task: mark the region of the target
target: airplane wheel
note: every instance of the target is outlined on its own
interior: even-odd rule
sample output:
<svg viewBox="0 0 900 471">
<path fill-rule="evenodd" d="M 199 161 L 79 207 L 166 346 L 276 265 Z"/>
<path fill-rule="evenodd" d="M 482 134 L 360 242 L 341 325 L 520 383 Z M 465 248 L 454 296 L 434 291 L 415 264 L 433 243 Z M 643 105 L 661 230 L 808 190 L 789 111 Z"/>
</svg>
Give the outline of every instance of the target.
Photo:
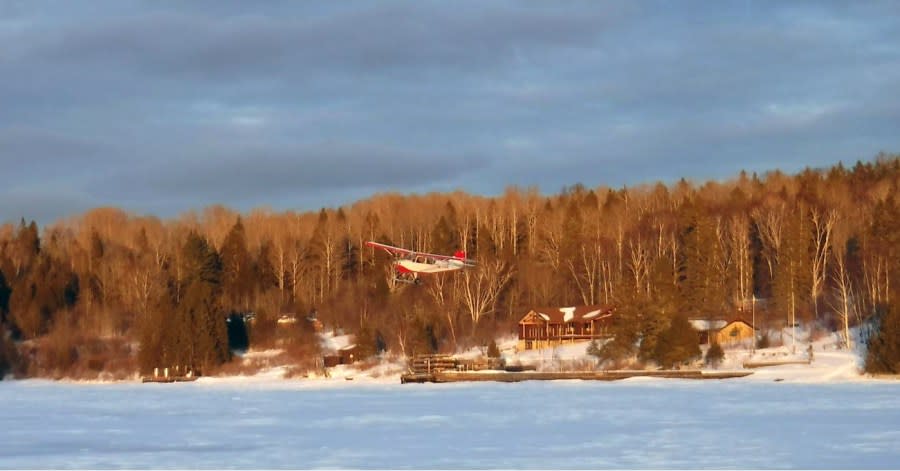
<svg viewBox="0 0 900 471">
<path fill-rule="evenodd" d="M 422 283 L 421 279 L 419 278 L 415 278 L 414 280 L 414 284 L 417 285 L 421 285 Z"/>
</svg>

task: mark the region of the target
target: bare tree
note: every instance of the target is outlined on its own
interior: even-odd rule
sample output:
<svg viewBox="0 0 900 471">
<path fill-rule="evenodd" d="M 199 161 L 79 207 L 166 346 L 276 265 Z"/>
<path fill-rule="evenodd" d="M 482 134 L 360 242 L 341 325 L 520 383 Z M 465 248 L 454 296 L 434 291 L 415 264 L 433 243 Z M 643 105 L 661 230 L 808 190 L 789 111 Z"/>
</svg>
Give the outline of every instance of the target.
<svg viewBox="0 0 900 471">
<path fill-rule="evenodd" d="M 765 259 L 769 273 L 770 278 L 774 276 L 775 265 L 777 265 L 783 239 L 784 225 L 784 221 L 786 210 L 784 201 L 778 201 L 761 208 L 756 208 L 753 212 L 753 219 L 758 229 L 763 245 L 762 255 Z"/>
<path fill-rule="evenodd" d="M 473 329 L 484 316 L 492 314 L 495 310 L 497 299 L 504 288 L 513 276 L 513 271 L 506 263 L 498 259 L 491 259 L 486 261 L 480 261 L 477 268 L 463 270 L 460 289 L 463 304 L 472 321 Z"/>
<path fill-rule="evenodd" d="M 742 306 L 752 295 L 752 262 L 750 252 L 750 220 L 743 212 L 733 216 L 728 220 L 726 241 L 729 264 L 735 275 L 735 284 L 732 299 L 735 305 Z"/>
<path fill-rule="evenodd" d="M 814 252 L 811 266 L 812 272 L 811 297 L 814 307 L 815 318 L 818 319 L 819 315 L 818 308 L 818 299 L 823 289 L 827 274 L 828 253 L 831 247 L 831 241 L 832 233 L 837 217 L 836 211 L 832 210 L 824 210 L 813 207 L 810 212 L 810 216 L 813 230 L 813 243 L 812 247 Z"/>
</svg>

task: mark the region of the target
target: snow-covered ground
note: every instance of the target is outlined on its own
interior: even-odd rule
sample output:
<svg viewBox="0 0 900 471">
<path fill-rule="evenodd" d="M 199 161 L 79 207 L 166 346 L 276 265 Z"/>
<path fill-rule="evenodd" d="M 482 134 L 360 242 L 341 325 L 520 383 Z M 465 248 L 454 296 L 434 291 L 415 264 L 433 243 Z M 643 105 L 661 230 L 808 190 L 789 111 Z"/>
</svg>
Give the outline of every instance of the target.
<svg viewBox="0 0 900 471">
<path fill-rule="evenodd" d="M 864 377 L 858 370 L 860 353 L 837 350 L 831 337 L 813 342 L 814 361 L 810 364 L 765 367 L 744 378 L 708 381 L 637 378 L 614 382 L 570 381 L 503 383 L 399 384 L 400 361 L 388 358 L 366 370 L 344 365 L 331 370 L 330 376 L 284 379 L 285 366 L 274 365 L 253 376 L 205 377 L 191 383 L 158 384 L 120 383 L 65 383 L 36 380 L 0 382 L 3 425 L 0 429 L 0 468 L 544 468 L 897 468 L 900 458 L 900 381 Z M 507 362 L 537 362 L 584 361 L 584 343 L 543 352 L 515 352 L 510 338 L 499 342 Z M 806 350 L 779 347 L 755 352 L 753 360 L 806 359 Z M 738 369 L 752 355 L 749 350 L 731 349 L 719 369 Z M 250 352 L 256 360 L 279 357 L 277 352 Z"/>
<path fill-rule="evenodd" d="M 586 468 L 896 468 L 900 460 L 900 384 L 887 381 L 800 383 L 731 380 L 701 381 L 636 378 L 617 382 L 568 381 L 508 383 L 378 384 L 373 382 L 259 380 L 239 382 L 207 378 L 193 383 L 157 384 L 116 383 L 106 384 L 56 383 L 45 381 L 3 381 L 0 385 L 4 427 L 0 428 L 0 468 L 532 468 L 555 469 Z"/>
</svg>

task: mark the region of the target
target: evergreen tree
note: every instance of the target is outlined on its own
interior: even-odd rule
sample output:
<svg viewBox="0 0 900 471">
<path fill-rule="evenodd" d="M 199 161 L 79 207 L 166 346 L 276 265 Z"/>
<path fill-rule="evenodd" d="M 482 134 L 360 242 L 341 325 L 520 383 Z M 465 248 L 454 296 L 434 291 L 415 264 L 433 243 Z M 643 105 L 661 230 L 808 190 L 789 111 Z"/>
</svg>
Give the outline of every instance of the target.
<svg viewBox="0 0 900 471">
<path fill-rule="evenodd" d="M 182 296 L 174 305 L 164 300 L 155 307 L 151 315 L 153 322 L 142 329 L 142 346 L 139 356 L 141 366 L 144 371 L 150 371 L 154 368 L 178 368 L 180 373 L 187 373 L 179 368 L 187 368 L 198 373 L 220 365 L 229 359 L 228 336 L 225 312 L 220 303 L 222 272 L 221 263 L 218 255 L 204 238 L 195 232 L 190 232 L 181 250 L 181 260 L 183 265 Z"/>
<path fill-rule="evenodd" d="M 219 297 L 221 290 L 222 269 L 219 257 L 206 240 L 197 234 L 191 233 L 183 249 L 183 259 L 192 270 L 187 272 L 184 295 L 176 310 L 176 315 L 181 321 L 179 327 L 192 334 L 186 340 L 180 331 L 175 337 L 186 341 L 188 347 L 186 353 L 183 345 L 181 351 L 188 354 L 187 365 L 205 370 L 223 363 L 229 359 L 227 329 L 224 312 L 219 302 Z"/>
<path fill-rule="evenodd" d="M 671 322 L 672 318 L 679 310 L 677 306 L 679 301 L 676 288 L 672 281 L 674 276 L 671 263 L 667 259 L 661 258 L 653 266 L 650 274 L 652 290 L 648 295 L 639 295 L 632 301 L 640 312 L 645 313 L 640 318 L 640 346 L 638 352 L 638 358 L 642 361 L 654 360 L 659 336 Z"/>
<path fill-rule="evenodd" d="M 785 222 L 785 230 L 783 244 L 779 254 L 773 279 L 772 290 L 774 304 L 783 317 L 787 321 L 788 327 L 802 319 L 809 312 L 808 306 L 812 280 L 809 268 L 810 261 L 809 256 L 810 243 L 808 223 L 801 212 L 794 212 Z"/>
<path fill-rule="evenodd" d="M 888 302 L 883 302 L 876 307 L 876 332 L 869 340 L 865 368 L 867 372 L 876 373 L 900 374 L 900 289 L 896 280 L 900 279 L 900 205 L 891 194 L 885 201 L 876 205 L 873 215 L 873 221 L 869 229 L 872 239 L 872 244 L 886 262 L 887 268 L 886 276 L 893 289 Z"/>
<path fill-rule="evenodd" d="M 78 299 L 78 278 L 67 266 L 45 254 L 39 254 L 32 268 L 21 277 L 12 288 L 9 301 L 10 318 L 13 322 L 16 331 L 20 333 L 27 339 L 35 338 L 46 333 L 54 314 L 59 310 L 73 307 Z"/>
<path fill-rule="evenodd" d="M 9 301 L 11 293 L 11 289 L 8 284 L 5 276 L 2 270 L 0 270 L 0 325 L 6 324 L 7 317 L 9 310 Z"/>
<path fill-rule="evenodd" d="M 689 323 L 686 316 L 679 314 L 674 317 L 669 327 L 660 334 L 657 345 L 655 359 L 659 365 L 665 368 L 669 368 L 686 363 L 701 356 L 698 334 Z"/>
<path fill-rule="evenodd" d="M 499 349 L 494 339 L 492 339 L 488 345 L 487 352 L 487 356 L 490 358 L 500 358 L 501 354 Z"/>
<path fill-rule="evenodd" d="M 0 380 L 4 379 L 9 374 L 18 374 L 22 373 L 22 366 L 21 359 L 18 353 L 14 342 L 4 326 L 0 324 Z"/>
<path fill-rule="evenodd" d="M 272 263 L 272 255 L 273 247 L 270 240 L 266 240 L 261 244 L 254 268 L 254 275 L 253 280 L 258 287 L 264 292 L 271 288 L 277 287 L 277 282 L 276 270 Z"/>
<path fill-rule="evenodd" d="M 431 233 L 431 250 L 437 253 L 444 253 L 451 254 L 460 249 L 457 234 L 457 228 L 451 226 L 447 219 L 441 214 Z"/>
<path fill-rule="evenodd" d="M 379 353 L 377 344 L 376 333 L 367 323 L 363 323 L 355 335 L 355 341 L 357 348 L 357 354 L 360 359 L 366 359 Z"/>
<path fill-rule="evenodd" d="M 186 240 L 181 250 L 181 258 L 183 265 L 183 273 L 182 281 L 184 285 L 188 285 L 194 282 L 203 282 L 215 286 L 219 286 L 221 282 L 222 272 L 222 266 L 221 261 L 218 255 L 205 238 L 197 233 L 192 231 L 188 235 Z"/>
<path fill-rule="evenodd" d="M 684 223 L 682 234 L 682 248 L 679 269 L 679 276 L 681 311 L 694 317 L 710 319 L 723 313 L 726 295 L 724 274 L 720 272 L 719 263 L 722 256 L 720 241 L 717 234 L 713 217 L 703 210 L 695 203 L 690 203 L 685 206 Z"/>
<path fill-rule="evenodd" d="M 240 216 L 223 241 L 221 251 L 222 279 L 222 289 L 229 308 L 241 311 L 247 309 L 254 284 L 253 269 L 250 256 L 248 251 L 245 231 Z"/>
<path fill-rule="evenodd" d="M 639 328 L 642 316 L 638 306 L 636 305 L 633 290 L 623 290 L 623 293 L 633 293 L 628 295 L 623 295 L 618 298 L 616 303 L 617 307 L 610 331 L 612 338 L 601 346 L 594 354 L 601 364 L 610 364 L 615 366 L 632 358 L 638 350 L 640 335 Z"/>
<path fill-rule="evenodd" d="M 705 364 L 714 368 L 718 367 L 721 363 L 724 358 L 724 351 L 718 342 L 713 342 L 709 348 L 706 353 L 705 360 L 704 359 Z"/>
<path fill-rule="evenodd" d="M 865 368 L 866 372 L 871 373 L 900 374 L 900 304 L 894 303 L 877 320 L 877 331 L 869 340 Z"/>
</svg>

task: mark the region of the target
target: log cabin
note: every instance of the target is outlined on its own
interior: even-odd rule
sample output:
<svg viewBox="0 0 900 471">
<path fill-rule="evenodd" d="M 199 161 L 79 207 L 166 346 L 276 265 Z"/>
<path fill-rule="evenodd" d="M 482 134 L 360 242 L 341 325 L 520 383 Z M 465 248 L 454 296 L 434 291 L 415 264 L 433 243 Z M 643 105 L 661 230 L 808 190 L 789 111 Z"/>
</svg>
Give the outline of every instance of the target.
<svg viewBox="0 0 900 471">
<path fill-rule="evenodd" d="M 565 343 L 607 338 L 611 326 L 614 308 L 606 305 L 583 305 L 581 306 L 537 308 L 532 309 L 519 321 L 517 351 L 535 349 L 555 346 Z"/>
</svg>

